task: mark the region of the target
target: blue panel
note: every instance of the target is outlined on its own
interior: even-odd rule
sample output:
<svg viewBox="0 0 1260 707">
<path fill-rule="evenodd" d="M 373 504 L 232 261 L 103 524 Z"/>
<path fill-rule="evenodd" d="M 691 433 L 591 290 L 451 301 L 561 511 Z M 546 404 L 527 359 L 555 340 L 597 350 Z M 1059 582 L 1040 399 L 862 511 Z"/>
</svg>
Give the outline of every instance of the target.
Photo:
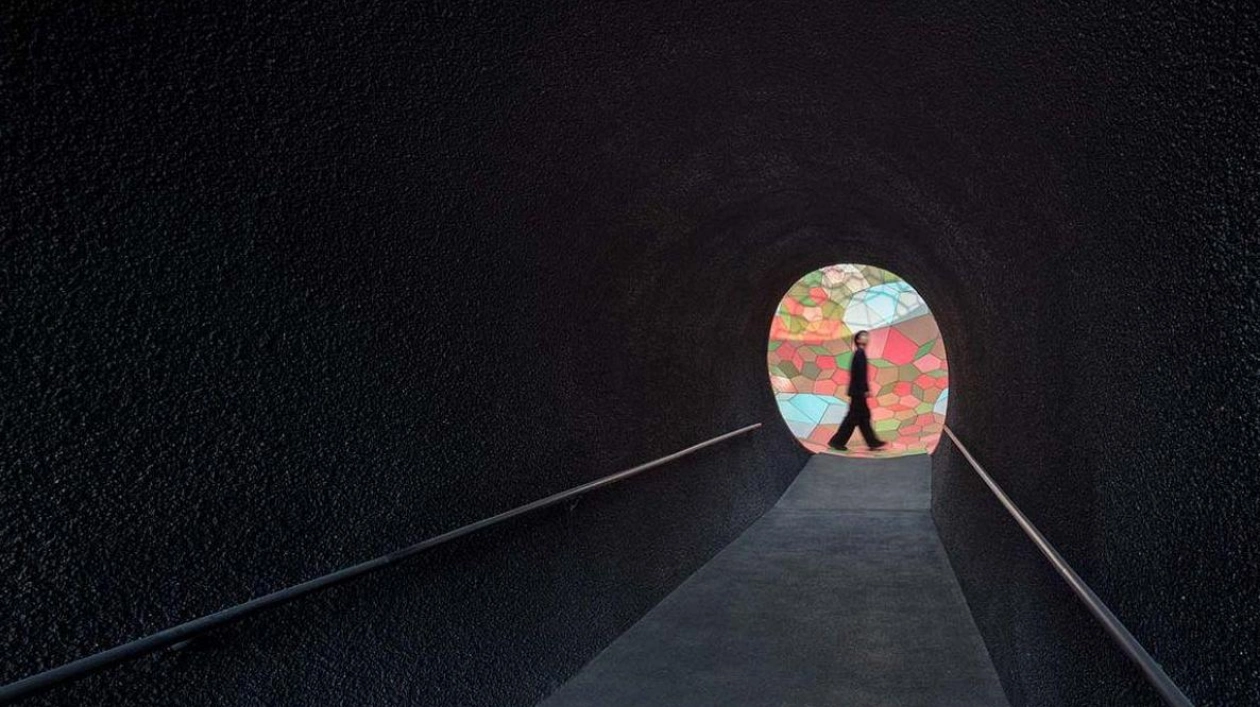
<svg viewBox="0 0 1260 707">
<path fill-rule="evenodd" d="M 814 425 L 814 420 L 810 416 L 792 404 L 792 398 L 796 397 L 796 394 L 777 394 L 776 397 L 780 411 L 785 420 L 790 423 L 795 422 L 802 422 Z"/>
<path fill-rule="evenodd" d="M 827 409 L 829 404 L 836 402 L 835 397 L 812 394 L 797 393 L 790 402 L 797 409 L 811 422 L 817 424 L 822 418 Z"/>
<path fill-rule="evenodd" d="M 789 420 L 787 422 L 790 431 L 798 438 L 808 438 L 815 428 L 814 424 L 807 422 L 801 422 Z"/>
</svg>

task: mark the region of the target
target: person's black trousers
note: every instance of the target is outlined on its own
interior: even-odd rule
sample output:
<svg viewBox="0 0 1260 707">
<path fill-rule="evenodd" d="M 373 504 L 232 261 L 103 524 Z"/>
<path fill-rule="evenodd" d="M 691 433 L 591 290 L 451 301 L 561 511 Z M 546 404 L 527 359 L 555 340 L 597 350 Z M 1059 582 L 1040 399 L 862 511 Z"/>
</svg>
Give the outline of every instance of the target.
<svg viewBox="0 0 1260 707">
<path fill-rule="evenodd" d="M 871 426 L 871 414 L 865 395 L 851 396 L 849 409 L 838 430 L 828 443 L 832 447 L 845 447 L 855 428 L 859 429 L 867 445 L 873 447 L 882 445 Z"/>
</svg>

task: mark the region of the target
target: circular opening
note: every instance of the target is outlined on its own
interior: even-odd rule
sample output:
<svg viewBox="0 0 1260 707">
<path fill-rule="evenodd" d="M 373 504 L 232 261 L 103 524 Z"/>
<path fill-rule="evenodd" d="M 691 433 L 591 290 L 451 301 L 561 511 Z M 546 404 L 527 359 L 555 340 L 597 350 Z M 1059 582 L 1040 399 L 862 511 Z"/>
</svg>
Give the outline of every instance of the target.
<svg viewBox="0 0 1260 707">
<path fill-rule="evenodd" d="M 946 352 L 937 324 L 924 300 L 912 286 L 894 273 L 866 264 L 836 264 L 810 272 L 795 283 L 781 301 L 772 322 L 768 347 L 769 374 L 781 414 L 797 439 L 811 451 L 841 453 L 853 456 L 887 456 L 932 453 L 939 441 L 949 396 Z M 851 405 L 852 397 L 861 397 L 869 411 L 869 421 L 877 441 L 888 442 L 878 450 L 871 450 L 861 430 L 862 404 Z M 859 396 L 860 383 L 851 388 L 851 368 L 865 356 L 869 394 Z M 834 439 L 843 422 L 857 427 L 848 440 Z M 868 331 L 868 340 L 861 355 L 857 353 L 853 334 Z M 828 447 L 829 443 L 848 448 L 842 452 Z"/>
</svg>

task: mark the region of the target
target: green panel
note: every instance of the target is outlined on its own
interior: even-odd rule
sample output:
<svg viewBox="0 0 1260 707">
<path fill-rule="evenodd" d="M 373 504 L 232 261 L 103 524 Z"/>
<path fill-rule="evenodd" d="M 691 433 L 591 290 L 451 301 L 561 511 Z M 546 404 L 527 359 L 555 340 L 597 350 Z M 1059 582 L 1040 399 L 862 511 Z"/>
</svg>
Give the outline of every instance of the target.
<svg viewBox="0 0 1260 707">
<path fill-rule="evenodd" d="M 918 348 L 914 356 L 916 360 L 924 356 L 930 352 L 937 339 L 933 339 Z"/>
<path fill-rule="evenodd" d="M 898 429 L 900 421 L 893 419 L 879 420 L 873 424 L 873 428 L 878 432 L 889 432 Z"/>
</svg>

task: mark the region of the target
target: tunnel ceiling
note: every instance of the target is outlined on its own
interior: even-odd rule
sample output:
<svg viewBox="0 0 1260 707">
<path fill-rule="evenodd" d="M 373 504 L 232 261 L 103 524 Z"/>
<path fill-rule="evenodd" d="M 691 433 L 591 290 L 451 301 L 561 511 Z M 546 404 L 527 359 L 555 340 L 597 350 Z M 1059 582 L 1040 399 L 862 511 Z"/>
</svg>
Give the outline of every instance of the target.
<svg viewBox="0 0 1260 707">
<path fill-rule="evenodd" d="M 431 574 L 395 575 L 240 630 L 230 648 L 109 674 L 53 700 L 243 705 L 356 690 L 365 704 L 444 699 L 449 704 L 528 704 L 563 679 L 772 503 L 803 461 L 765 383 L 765 329 L 780 296 L 801 273 L 832 262 L 865 262 L 902 274 L 930 302 L 950 351 L 953 426 L 1033 519 L 1192 696 L 1228 705 L 1254 698 L 1256 597 L 1236 588 L 1257 569 L 1257 456 L 1256 39 L 1253 11 L 1182 4 L 1131 12 L 1108 8 L 725 4 L 314 5 L 270 1 L 237 8 L 59 6 L 9 2 L 3 12 L 3 347 L 0 594 L 18 619 L 3 626 L 3 679 L 15 678 L 760 420 L 759 436 L 646 483 L 651 505 L 627 489 L 503 539 L 442 555 Z M 952 456 L 941 459 L 935 515 L 1014 704 L 1138 704 L 1145 694 L 1102 638 L 1085 634 L 1050 584 L 1002 573 L 1017 547 L 967 535 L 998 517 Z M 493 600 L 510 585 L 536 588 L 506 603 Z"/>
</svg>

